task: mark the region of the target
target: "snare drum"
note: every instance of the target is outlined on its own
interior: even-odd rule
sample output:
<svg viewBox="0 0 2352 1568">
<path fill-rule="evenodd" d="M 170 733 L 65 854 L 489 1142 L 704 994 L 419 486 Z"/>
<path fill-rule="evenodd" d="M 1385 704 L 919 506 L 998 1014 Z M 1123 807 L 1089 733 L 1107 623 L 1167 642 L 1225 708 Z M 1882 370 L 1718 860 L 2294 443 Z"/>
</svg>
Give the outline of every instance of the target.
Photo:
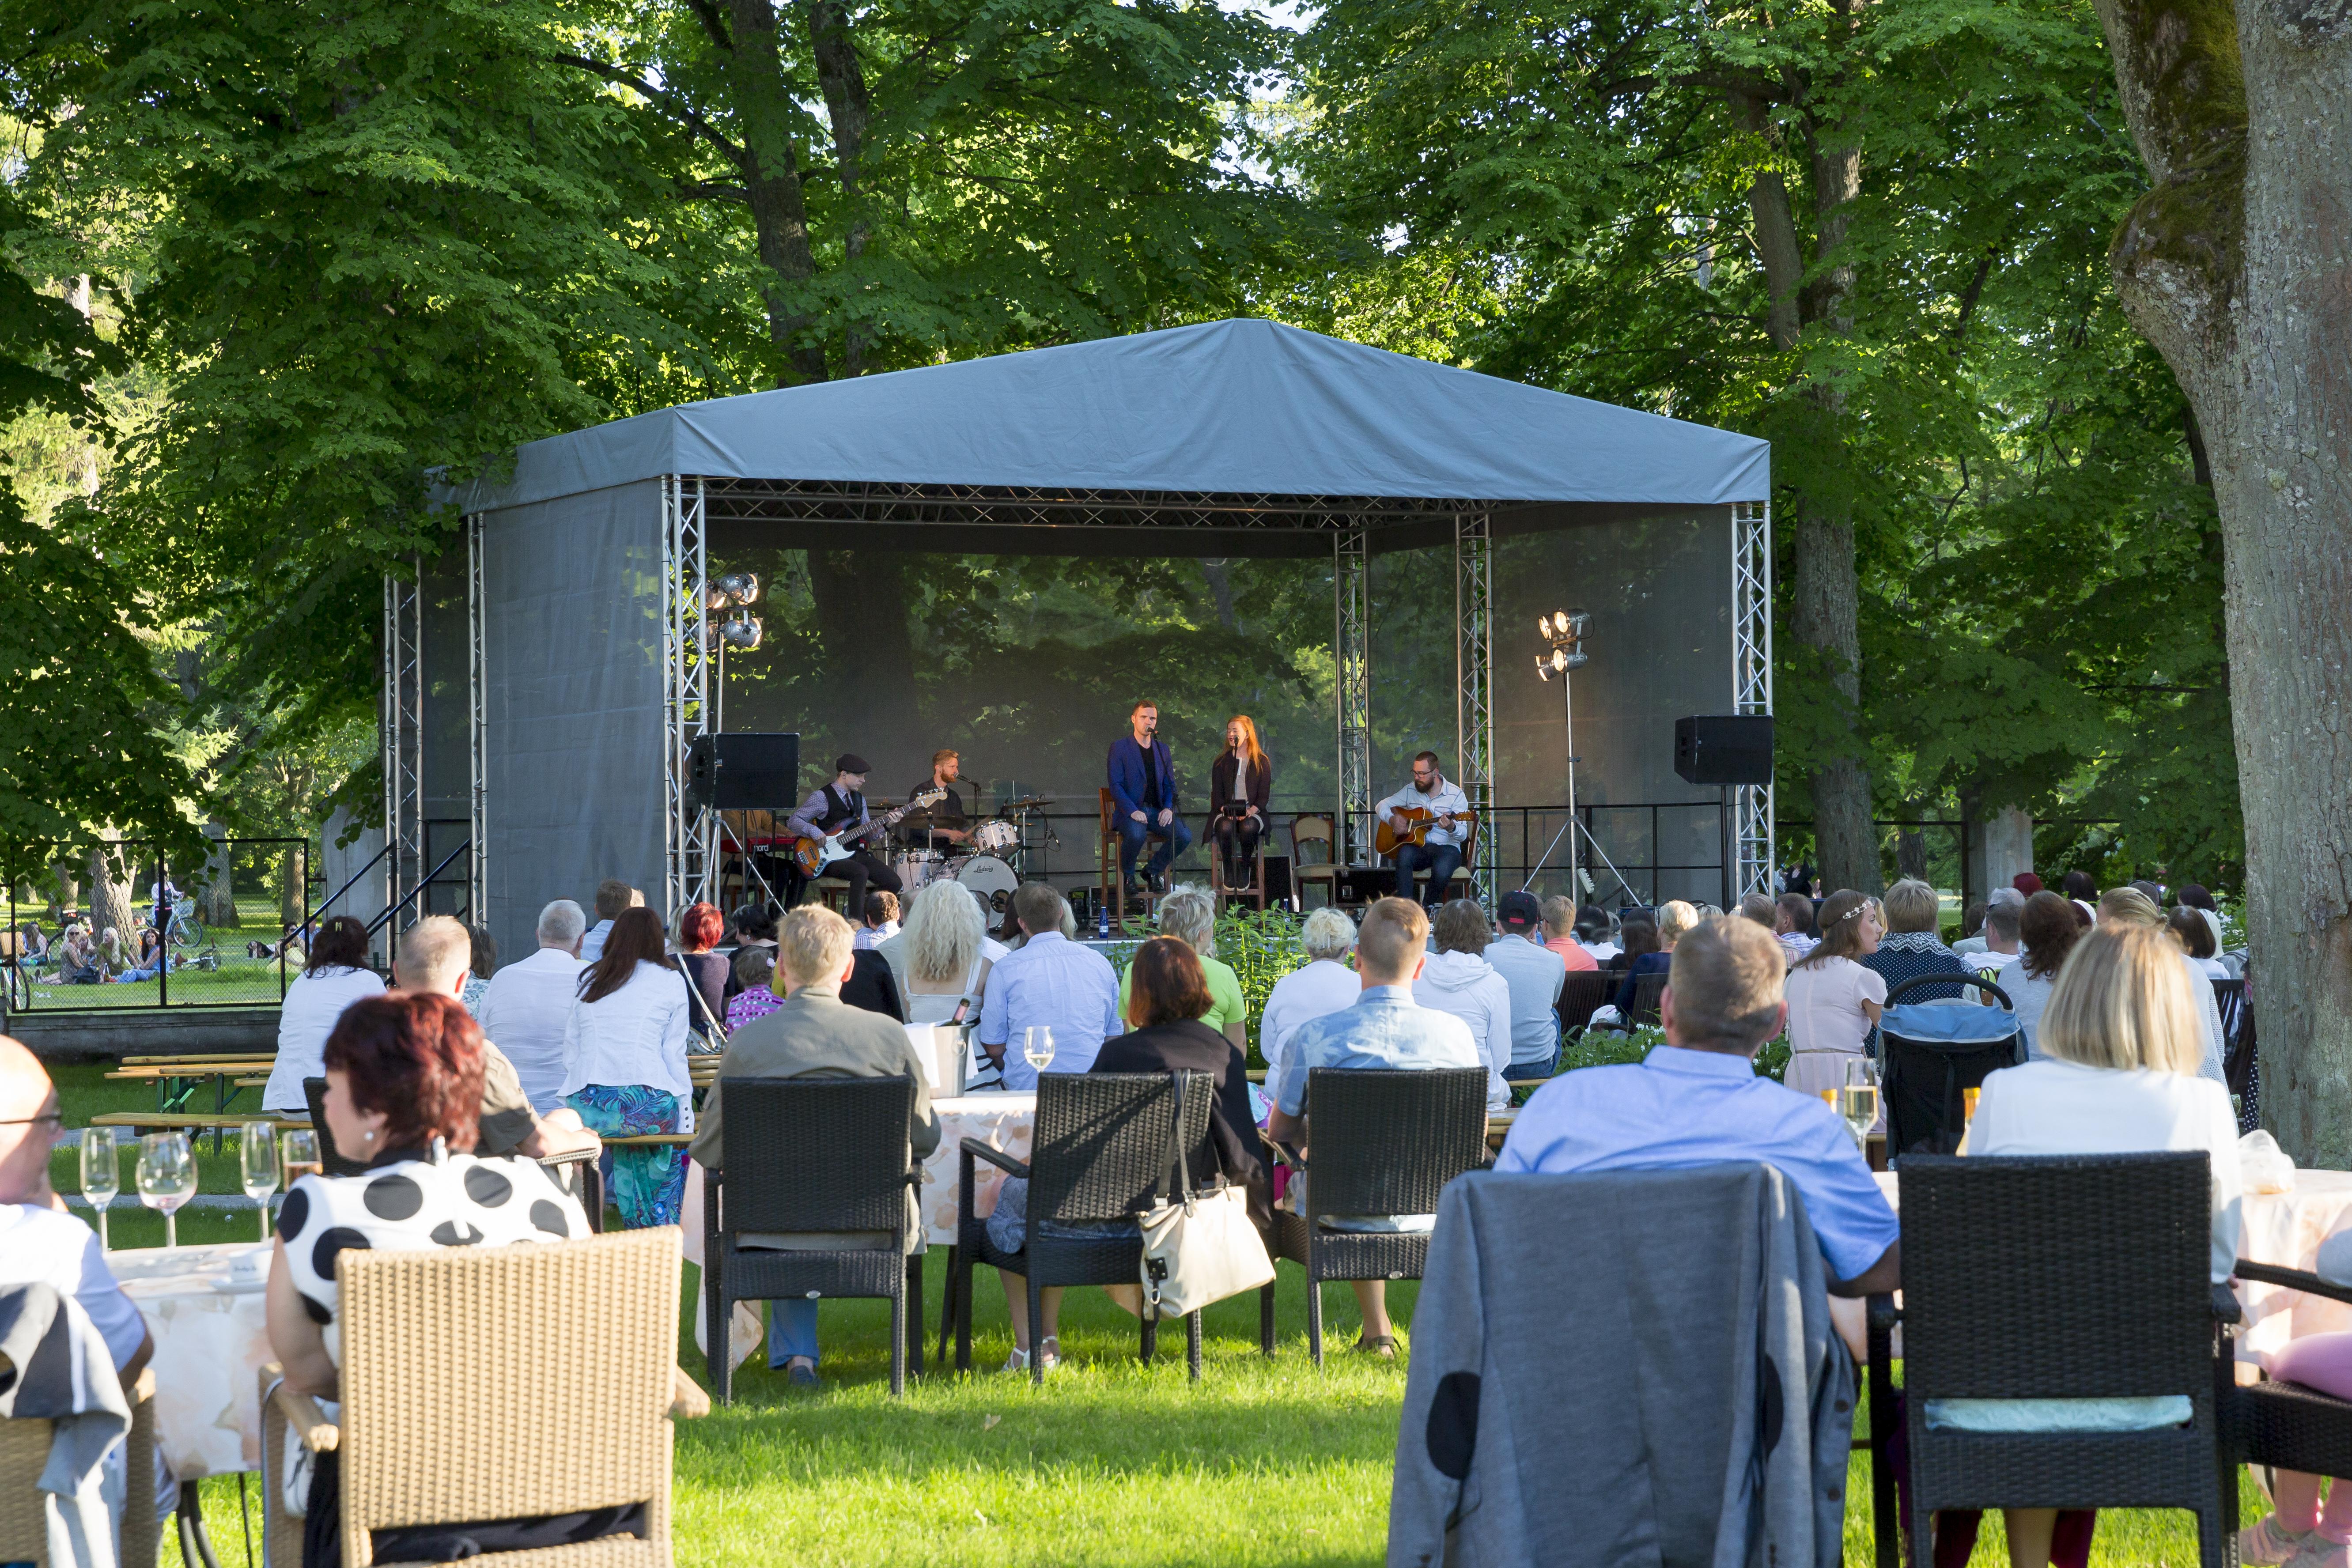
<svg viewBox="0 0 2352 1568">
<path fill-rule="evenodd" d="M 992 909 L 1001 913 L 1009 906 L 1010 900 L 1019 885 L 1019 880 L 1012 867 L 1005 861 L 992 855 L 976 855 L 966 859 L 953 874 L 959 882 L 988 898 Z"/>
<path fill-rule="evenodd" d="M 892 863 L 892 868 L 899 878 L 904 895 L 910 896 L 930 881 L 941 879 L 949 875 L 945 853 L 938 850 L 919 849 L 902 852 Z"/>
<path fill-rule="evenodd" d="M 1018 847 L 1019 833 L 1013 823 L 1001 819 L 992 819 L 982 823 L 973 830 L 971 841 L 973 847 L 984 856 L 1009 857 Z"/>
</svg>

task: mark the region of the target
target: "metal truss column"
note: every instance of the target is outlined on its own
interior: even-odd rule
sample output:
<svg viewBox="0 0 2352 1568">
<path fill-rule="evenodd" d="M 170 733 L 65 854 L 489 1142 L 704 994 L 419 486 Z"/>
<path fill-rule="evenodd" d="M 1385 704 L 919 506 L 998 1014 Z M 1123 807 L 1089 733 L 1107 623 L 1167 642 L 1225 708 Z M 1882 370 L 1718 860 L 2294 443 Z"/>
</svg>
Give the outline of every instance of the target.
<svg viewBox="0 0 2352 1568">
<path fill-rule="evenodd" d="M 1770 715 L 1773 702 L 1771 522 L 1769 502 L 1735 503 L 1731 515 L 1734 622 L 1733 661 L 1734 711 L 1742 714 Z M 1772 784 L 1738 786 L 1733 795 L 1734 897 L 1751 892 L 1771 893 L 1776 846 L 1775 795 Z"/>
<path fill-rule="evenodd" d="M 467 604 L 468 658 L 469 775 L 468 871 L 467 906 L 469 921 L 486 925 L 488 918 L 487 889 L 487 786 L 486 643 L 483 518 L 478 513 L 465 519 L 467 559 Z"/>
<path fill-rule="evenodd" d="M 663 591 L 667 599 L 662 625 L 665 687 L 664 817 L 666 826 L 665 907 L 662 912 L 666 923 L 690 903 L 710 899 L 718 863 L 718 823 L 710 810 L 691 806 L 687 796 L 688 749 L 714 726 L 709 689 L 712 657 L 709 641 L 705 489 L 701 479 L 671 474 L 663 479 Z"/>
<path fill-rule="evenodd" d="M 1493 595 L 1491 516 L 1486 513 L 1465 514 L 1455 518 L 1454 564 L 1457 673 L 1456 777 L 1477 817 L 1478 850 L 1472 878 L 1476 898 L 1491 910 L 1497 899 L 1496 824 L 1493 812 L 1495 763 L 1492 689 Z"/>
<path fill-rule="evenodd" d="M 413 574 L 405 579 L 388 574 L 384 583 L 383 732 L 384 775 L 387 910 L 396 910 L 426 876 L 422 777 L 424 684 L 422 636 L 424 564 L 420 555 L 412 562 Z M 417 911 L 410 910 L 404 918 L 396 915 L 385 925 L 386 959 L 396 954 L 397 933 L 404 923 L 413 923 Z"/>
<path fill-rule="evenodd" d="M 1343 863 L 1360 866 L 1373 861 L 1372 845 L 1369 654 L 1369 531 L 1360 526 L 1348 526 L 1335 533 L 1335 702 L 1337 728 L 1338 838 L 1334 855 Z"/>
</svg>

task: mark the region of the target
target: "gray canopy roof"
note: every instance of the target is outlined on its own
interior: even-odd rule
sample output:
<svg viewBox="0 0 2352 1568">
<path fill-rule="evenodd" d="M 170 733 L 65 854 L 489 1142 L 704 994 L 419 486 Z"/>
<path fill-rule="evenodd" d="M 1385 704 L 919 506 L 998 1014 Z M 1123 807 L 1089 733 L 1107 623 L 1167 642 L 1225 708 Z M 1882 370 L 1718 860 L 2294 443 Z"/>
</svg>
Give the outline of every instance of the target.
<svg viewBox="0 0 2352 1568">
<path fill-rule="evenodd" d="M 1541 503 L 1562 522 L 1587 509 L 1604 514 L 1766 500 L 1769 493 L 1767 441 L 1396 354 L 1261 320 L 1243 318 L 678 405 L 522 446 L 507 482 L 475 481 L 450 497 L 471 513 L 551 500 L 667 474 L 830 487 L 887 487 L 901 502 L 922 494 L 929 521 L 948 522 L 940 503 L 982 510 L 961 521 L 988 521 L 983 493 L 1088 492 L 1129 519 L 1168 504 L 1224 497 L 1253 504 L 1258 525 L 1328 531 L 1354 499 L 1398 521 L 1419 501 L 1458 511 L 1464 502 Z"/>
</svg>

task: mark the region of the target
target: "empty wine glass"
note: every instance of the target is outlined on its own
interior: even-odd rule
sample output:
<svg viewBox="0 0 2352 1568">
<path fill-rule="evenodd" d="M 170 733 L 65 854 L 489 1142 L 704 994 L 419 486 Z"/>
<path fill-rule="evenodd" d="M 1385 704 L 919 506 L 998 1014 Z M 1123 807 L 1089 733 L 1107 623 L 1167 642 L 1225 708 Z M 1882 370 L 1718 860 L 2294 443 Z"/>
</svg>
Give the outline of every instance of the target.
<svg viewBox="0 0 2352 1568">
<path fill-rule="evenodd" d="M 258 1121 L 246 1122 L 240 1131 L 241 1182 L 246 1194 L 259 1205 L 259 1238 L 267 1243 L 269 1234 L 268 1200 L 279 1183 L 279 1164 L 274 1122 Z"/>
<path fill-rule="evenodd" d="M 1034 1069 L 1041 1073 L 1053 1060 L 1055 1053 L 1055 1043 L 1052 1030 L 1049 1026 L 1031 1026 L 1024 1030 L 1024 1057 Z"/>
<path fill-rule="evenodd" d="M 166 1248 L 176 1247 L 176 1210 L 196 1193 L 198 1179 L 196 1164 L 188 1135 L 183 1131 L 150 1133 L 142 1138 L 135 1175 L 138 1194 L 143 1205 L 163 1212 L 166 1221 Z"/>
<path fill-rule="evenodd" d="M 80 1147 L 79 1167 L 81 1192 L 94 1208 L 102 1251 L 108 1248 L 108 1206 L 120 1191 L 120 1172 L 114 1130 L 109 1127 L 89 1127 L 83 1130 Z"/>
</svg>

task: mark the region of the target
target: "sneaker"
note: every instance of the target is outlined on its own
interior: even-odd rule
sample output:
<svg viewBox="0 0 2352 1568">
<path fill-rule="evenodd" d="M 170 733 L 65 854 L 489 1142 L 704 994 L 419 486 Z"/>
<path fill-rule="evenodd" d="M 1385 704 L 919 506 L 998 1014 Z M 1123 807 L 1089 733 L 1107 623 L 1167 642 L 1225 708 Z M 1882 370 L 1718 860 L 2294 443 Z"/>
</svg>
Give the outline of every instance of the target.
<svg viewBox="0 0 2352 1568">
<path fill-rule="evenodd" d="M 2244 1564 L 2279 1565 L 2288 1563 L 2312 1537 L 2310 1532 L 2294 1533 L 2282 1527 L 2273 1513 L 2238 1532 L 2238 1550 L 2240 1560 Z"/>
<path fill-rule="evenodd" d="M 796 1388 L 814 1390 L 820 1386 L 820 1381 L 814 1366 L 796 1362 L 790 1365 L 787 1374 L 790 1384 Z"/>
</svg>

